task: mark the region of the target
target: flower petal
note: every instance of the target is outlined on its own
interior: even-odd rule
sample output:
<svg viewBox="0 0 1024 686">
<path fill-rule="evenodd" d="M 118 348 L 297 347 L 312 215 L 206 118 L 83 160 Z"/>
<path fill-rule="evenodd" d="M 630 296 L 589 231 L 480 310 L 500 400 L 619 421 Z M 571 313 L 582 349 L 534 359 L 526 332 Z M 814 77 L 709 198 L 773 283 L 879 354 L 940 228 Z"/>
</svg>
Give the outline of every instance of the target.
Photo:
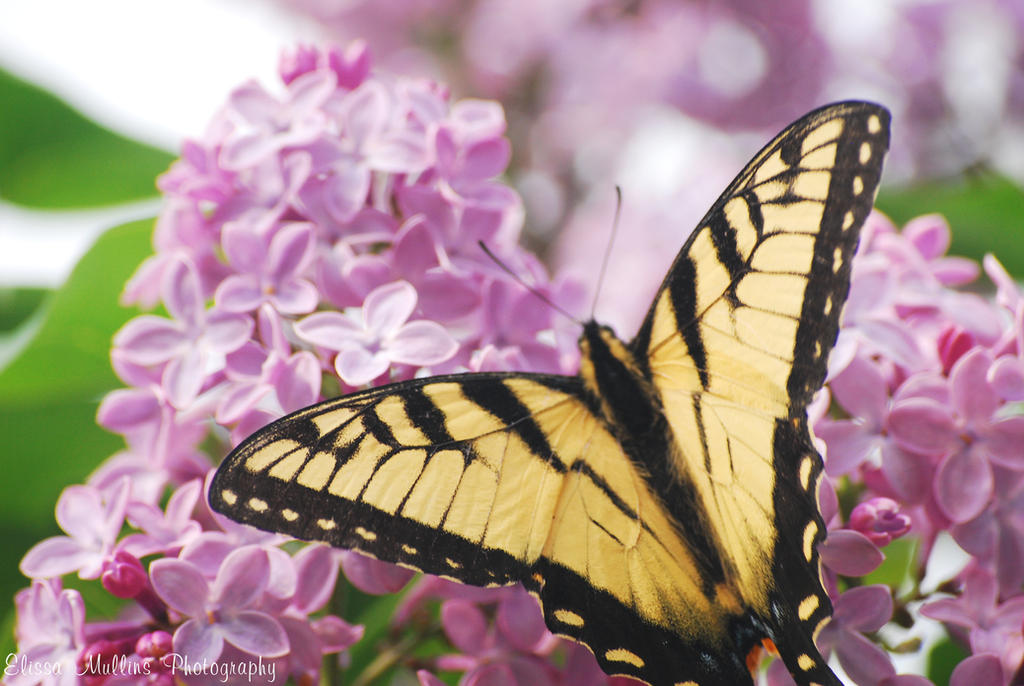
<svg viewBox="0 0 1024 686">
<path fill-rule="evenodd" d="M 455 648 L 461 652 L 471 655 L 477 654 L 482 651 L 487 633 L 487 622 L 481 610 L 473 603 L 460 599 L 455 599 L 444 602 L 441 611 L 441 620 L 445 633 Z"/>
<path fill-rule="evenodd" d="M 308 351 L 303 351 L 296 354 L 285 363 L 286 373 L 281 374 L 275 385 L 276 393 L 282 408 L 287 412 L 291 412 L 313 404 L 319 395 L 322 378 L 320 365 L 316 357 Z"/>
<path fill-rule="evenodd" d="M 153 315 L 141 315 L 129 321 L 114 336 L 114 345 L 127 360 L 136 364 L 145 365 L 158 364 L 174 357 L 182 347 L 188 343 L 188 339 L 179 325 L 171 320 Z"/>
<path fill-rule="evenodd" d="M 841 374 L 830 382 L 829 386 L 836 399 L 850 415 L 867 420 L 871 425 L 879 425 L 884 417 L 888 401 L 887 384 L 878 367 L 870 362 L 860 357 L 855 357 Z"/>
<path fill-rule="evenodd" d="M 206 378 L 205 372 L 208 356 L 205 350 L 198 346 L 192 346 L 183 351 L 182 355 L 171 360 L 165 368 L 163 373 L 161 385 L 172 405 L 179 410 L 188 408 L 197 397 Z"/>
<path fill-rule="evenodd" d="M 322 608 L 333 592 L 339 569 L 338 555 L 328 546 L 320 544 L 310 544 L 297 553 L 293 559 L 297 574 L 297 587 L 292 602 L 295 608 L 304 615 Z"/>
<path fill-rule="evenodd" d="M 371 184 L 371 172 L 361 160 L 350 158 L 344 158 L 333 167 L 331 177 L 326 181 L 323 191 L 323 201 L 331 217 L 341 222 L 349 222 L 366 206 Z"/>
<path fill-rule="evenodd" d="M 265 296 L 258 282 L 254 277 L 247 275 L 233 275 L 224 280 L 217 289 L 215 293 L 215 301 L 217 306 L 228 312 L 245 313 L 257 309 L 264 300 Z"/>
<path fill-rule="evenodd" d="M 335 369 L 340 378 L 352 386 L 362 386 L 369 383 L 379 376 L 387 372 L 390 366 L 389 358 L 381 353 L 371 353 L 361 348 L 353 347 L 340 351 L 335 359 Z"/>
<path fill-rule="evenodd" d="M 181 655 L 190 664 L 211 664 L 219 658 L 223 652 L 224 642 L 223 636 L 216 626 L 208 623 L 203 619 L 189 619 L 176 629 L 173 638 L 174 653 Z"/>
<path fill-rule="evenodd" d="M 377 288 L 368 294 L 363 304 L 363 312 L 364 326 L 371 335 L 379 340 L 394 335 L 409 318 L 415 309 L 418 297 L 415 288 L 406 281 L 397 281 Z"/>
<path fill-rule="evenodd" d="M 450 358 L 458 349 L 458 344 L 445 328 L 435 322 L 425 321 L 416 321 L 403 325 L 392 339 L 386 342 L 385 347 L 388 356 L 395 362 L 420 366 L 437 364 Z"/>
<path fill-rule="evenodd" d="M 397 592 L 403 588 L 414 575 L 413 571 L 388 563 L 377 560 L 353 551 L 346 551 L 342 556 L 342 569 L 346 577 L 351 583 L 364 592 L 379 595 Z"/>
<path fill-rule="evenodd" d="M 230 353 L 241 347 L 251 336 L 253 329 L 253 323 L 252 318 L 242 314 L 221 311 L 214 309 L 207 312 L 203 340 L 213 351 L 220 353 Z"/>
<path fill-rule="evenodd" d="M 838 477 L 851 472 L 869 458 L 880 442 L 880 437 L 870 432 L 858 422 L 847 420 L 834 421 L 826 418 L 814 425 L 814 435 L 825 442 L 827 446 L 825 465 L 828 474 L 833 477 Z"/>
<path fill-rule="evenodd" d="M 257 546 L 247 546 L 231 552 L 221 564 L 212 588 L 211 598 L 217 601 L 224 608 L 245 608 L 256 602 L 267 586 L 270 576 L 270 564 L 266 552 Z"/>
<path fill-rule="evenodd" d="M 943 513 L 953 521 L 959 523 L 969 521 L 982 512 L 991 501 L 994 489 L 994 479 L 990 465 L 983 452 L 975 446 L 952 453 L 940 463 L 934 485 L 936 501 Z"/>
<path fill-rule="evenodd" d="M 859 633 L 853 632 L 845 632 L 844 638 L 836 643 L 835 650 L 840 663 L 852 682 L 858 684 L 877 684 L 887 677 L 895 675 L 895 669 L 887 653 Z"/>
<path fill-rule="evenodd" d="M 56 519 L 59 526 L 72 537 L 87 545 L 99 543 L 103 536 L 102 522 L 104 510 L 102 494 L 97 488 L 84 485 L 73 485 L 65 488 L 61 494 L 56 507 Z"/>
<path fill-rule="evenodd" d="M 97 412 L 97 422 L 102 426 L 112 431 L 125 434 L 137 430 L 149 423 L 159 421 L 160 402 L 151 388 L 126 388 L 112 391 L 104 397 Z"/>
<path fill-rule="evenodd" d="M 928 398 L 909 398 L 895 403 L 887 418 L 887 425 L 894 439 L 908 449 L 927 454 L 943 454 L 959 442 L 952 416 L 948 408 Z"/>
<path fill-rule="evenodd" d="M 465 150 L 460 176 L 468 180 L 485 179 L 490 179 L 502 173 L 508 165 L 511 155 L 511 146 L 507 138 L 494 138 L 496 139 L 485 140 L 472 144 Z"/>
<path fill-rule="evenodd" d="M 252 225 L 244 221 L 234 221 L 225 224 L 221 236 L 221 243 L 230 264 L 238 272 L 244 274 L 257 274 L 262 271 L 269 247 L 265 236 Z"/>
<path fill-rule="evenodd" d="M 203 320 L 204 302 L 196 269 L 190 260 L 179 258 L 168 269 L 164 274 L 163 293 L 164 304 L 173 318 L 184 323 L 188 329 L 200 326 Z"/>
<path fill-rule="evenodd" d="M 289 278 L 298 273 L 305 267 L 311 256 L 314 240 L 313 225 L 307 222 L 295 222 L 281 229 L 271 240 L 267 257 L 269 274 L 276 283 Z"/>
<path fill-rule="evenodd" d="M 548 634 L 542 613 L 536 600 L 524 590 L 518 589 L 507 593 L 499 605 L 496 620 L 497 625 L 508 640 L 518 649 L 525 652 L 533 650 Z"/>
<path fill-rule="evenodd" d="M 846 626 L 861 632 L 871 632 L 876 631 L 891 619 L 894 607 L 891 589 L 884 585 L 867 585 L 853 588 L 843 593 L 837 602 L 834 618 Z"/>
<path fill-rule="evenodd" d="M 1003 686 L 1005 682 L 1001 663 L 998 655 L 988 654 L 969 656 L 954 668 L 949 682 L 950 686 Z"/>
<path fill-rule="evenodd" d="M 876 569 L 884 559 L 884 556 L 875 544 L 859 532 L 847 529 L 831 530 L 826 539 L 818 548 L 823 564 L 840 574 L 848 576 L 862 576 Z"/>
<path fill-rule="evenodd" d="M 339 312 L 316 312 L 295 323 L 294 330 L 297 336 L 308 343 L 332 350 L 339 350 L 345 342 L 353 340 L 361 340 L 362 329 L 360 325 L 347 316 Z"/>
<path fill-rule="evenodd" d="M 1024 360 L 1015 356 L 1003 356 L 996 360 L 989 371 L 989 379 L 993 388 L 1003 400 L 1014 401 L 1024 400 Z"/>
<path fill-rule="evenodd" d="M 192 563 L 176 558 L 155 559 L 150 565 L 149 571 L 154 590 L 168 605 L 182 614 L 192 617 L 200 617 L 204 616 L 209 587 L 201 571 Z"/>
<path fill-rule="evenodd" d="M 985 434 L 985 447 L 989 450 L 991 459 L 996 463 L 1007 468 L 1017 470 L 1024 469 L 1024 416 L 1013 416 L 991 424 Z"/>
<path fill-rule="evenodd" d="M 364 628 L 360 626 L 353 626 L 333 615 L 328 615 L 312 621 L 312 627 L 322 644 L 324 653 L 338 652 L 347 648 L 362 638 L 364 634 Z"/>
<path fill-rule="evenodd" d="M 985 349 L 977 347 L 960 358 L 953 367 L 950 373 L 950 384 L 952 405 L 960 415 L 972 422 L 981 423 L 987 422 L 998 407 L 999 402 L 992 392 L 987 381 L 988 373 L 993 361 Z"/>
<path fill-rule="evenodd" d="M 76 571 L 86 566 L 93 566 L 99 556 L 96 551 L 84 547 L 75 539 L 65 536 L 56 536 L 44 540 L 36 544 L 28 551 L 20 562 L 19 569 L 25 576 L 35 579 L 53 578 Z"/>
<path fill-rule="evenodd" d="M 292 315 L 309 313 L 316 309 L 319 299 L 319 294 L 314 285 L 305 279 L 293 279 L 279 284 L 276 290 L 271 296 L 271 301 L 281 313 Z"/>
<path fill-rule="evenodd" d="M 263 612 L 247 610 L 228 617 L 218 622 L 225 640 L 246 652 L 265 657 L 279 657 L 286 654 L 289 649 L 288 637 L 280 623 L 271 616 Z"/>
</svg>

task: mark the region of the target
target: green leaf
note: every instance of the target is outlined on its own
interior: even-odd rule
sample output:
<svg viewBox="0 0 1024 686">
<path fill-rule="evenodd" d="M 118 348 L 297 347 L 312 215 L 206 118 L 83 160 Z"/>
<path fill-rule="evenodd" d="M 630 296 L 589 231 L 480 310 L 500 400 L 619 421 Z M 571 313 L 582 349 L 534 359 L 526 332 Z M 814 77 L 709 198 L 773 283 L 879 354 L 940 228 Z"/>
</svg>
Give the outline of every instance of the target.
<svg viewBox="0 0 1024 686">
<path fill-rule="evenodd" d="M 155 178 L 169 166 L 174 157 L 170 153 L 120 136 L 87 119 L 56 97 L 5 72 L 0 71 L 0 175 L 0 197 L 14 203 L 37 208 L 81 208 L 123 203 L 156 196 Z"/>
<path fill-rule="evenodd" d="M 937 641 L 929 652 L 927 662 L 926 675 L 934 684 L 948 684 L 953 671 L 958 664 L 968 657 L 969 653 L 947 636 Z"/>
<path fill-rule="evenodd" d="M 899 538 L 889 543 L 884 549 L 885 559 L 881 565 L 862 579 L 862 584 L 885 584 L 894 590 L 897 595 L 902 587 L 911 583 L 911 570 L 916 559 L 919 542 L 912 538 Z"/>
<path fill-rule="evenodd" d="M 937 213 L 944 215 L 952 227 L 953 241 L 950 254 L 964 256 L 979 260 L 986 253 L 994 253 L 1012 274 L 1018 277 L 1024 276 L 1024 226 L 1020 221 L 1021 210 L 1024 206 L 1024 190 L 1006 178 L 994 174 L 984 173 L 953 181 L 929 183 L 901 189 L 884 188 L 875 205 L 899 225 L 919 215 Z"/>
<path fill-rule="evenodd" d="M 6 288 L 0 289 L 0 341 L 7 332 L 12 331 L 30 317 L 40 306 L 51 292 L 45 288 Z"/>
<path fill-rule="evenodd" d="M 110 341 L 114 332 L 137 311 L 120 306 L 119 297 L 124 284 L 144 258 L 151 253 L 152 220 L 143 220 L 115 228 L 102 235 L 77 265 L 66 283 L 53 297 L 36 334 L 17 358 L 0 370 L 0 406 L 17 407 L 25 403 L 60 402 L 70 397 L 91 398 L 117 385 L 109 360 Z"/>
<path fill-rule="evenodd" d="M 16 615 L 12 605 L 10 609 L 5 611 L 0 618 L 0 653 L 5 657 L 16 653 L 16 646 L 14 638 L 14 632 L 16 621 Z"/>
<path fill-rule="evenodd" d="M 376 596 L 364 593 L 353 587 L 343 579 L 339 579 L 337 592 L 344 594 L 344 609 L 342 616 L 350 623 L 364 625 L 364 637 L 349 649 L 349 665 L 344 672 L 350 678 L 363 673 L 367 666 L 377 658 L 382 644 L 389 643 L 389 635 L 391 617 L 405 592 Z"/>
<path fill-rule="evenodd" d="M 3 446 L 4 477 L 0 482 L 0 536 L 4 541 L 5 554 L 0 560 L 0 616 L 4 615 L 15 591 L 28 583 L 16 568 L 25 551 L 43 538 L 60 533 L 54 521 L 54 506 L 63 487 L 80 482 L 101 462 L 123 446 L 123 439 L 105 431 L 94 422 L 97 406 L 104 393 L 121 385 L 111 370 L 109 359 L 110 342 L 114 332 L 137 311 L 117 304 L 122 287 L 137 266 L 150 252 L 151 219 L 117 227 L 104 234 L 78 264 L 65 285 L 14 333 L 33 326 L 18 355 L 0 370 L 0 442 Z"/>
</svg>

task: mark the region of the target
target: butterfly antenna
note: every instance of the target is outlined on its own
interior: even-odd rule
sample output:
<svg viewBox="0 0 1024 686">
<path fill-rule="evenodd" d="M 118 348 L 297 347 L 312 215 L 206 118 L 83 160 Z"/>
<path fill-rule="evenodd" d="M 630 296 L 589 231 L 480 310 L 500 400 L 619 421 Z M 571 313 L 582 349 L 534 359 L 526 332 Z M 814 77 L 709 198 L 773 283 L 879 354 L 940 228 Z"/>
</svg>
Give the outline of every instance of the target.
<svg viewBox="0 0 1024 686">
<path fill-rule="evenodd" d="M 616 198 L 616 207 L 613 222 L 612 231 L 607 244 L 598 276 L 597 283 L 591 309 L 590 318 L 593 319 L 610 256 L 615 239 L 618 230 L 622 207 L 622 190 L 620 186 L 616 184 L 615 188 Z"/>
<path fill-rule="evenodd" d="M 482 241 L 478 241 L 478 245 L 495 264 L 514 279 L 518 283 L 536 297 L 556 311 L 578 325 L 583 325 L 579 320 L 536 288 L 526 283 L 521 276 L 511 269 L 508 265 L 492 252 L 488 246 Z"/>
</svg>

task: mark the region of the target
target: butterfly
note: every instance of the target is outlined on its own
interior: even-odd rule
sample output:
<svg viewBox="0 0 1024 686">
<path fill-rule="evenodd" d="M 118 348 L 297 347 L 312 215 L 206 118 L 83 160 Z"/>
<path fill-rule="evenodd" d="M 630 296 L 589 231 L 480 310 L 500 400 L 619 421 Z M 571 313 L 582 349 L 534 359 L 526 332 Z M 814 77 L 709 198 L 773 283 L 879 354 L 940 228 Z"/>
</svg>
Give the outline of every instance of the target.
<svg viewBox="0 0 1024 686">
<path fill-rule="evenodd" d="M 521 583 L 539 599 L 550 631 L 585 644 L 609 675 L 627 675 L 656 686 L 721 686 L 754 683 L 750 665 L 763 646 L 774 647 L 798 685 L 840 685 L 812 639 L 831 616 L 831 602 L 822 587 L 817 546 L 827 534 L 816 500 L 822 461 L 812 442 L 805 408 L 825 380 L 827 357 L 836 339 L 861 225 L 871 210 L 889 140 L 889 113 L 875 103 L 845 102 L 819 108 L 793 123 L 763 148 L 725 190 L 686 241 L 659 289 L 637 335 L 628 343 L 592 320 L 582 327 L 578 376 L 517 373 L 466 373 L 415 379 L 353 393 L 297 411 L 255 432 L 229 454 L 212 480 L 209 497 L 214 510 L 259 528 L 327 543 L 468 584 L 494 586 Z"/>
</svg>

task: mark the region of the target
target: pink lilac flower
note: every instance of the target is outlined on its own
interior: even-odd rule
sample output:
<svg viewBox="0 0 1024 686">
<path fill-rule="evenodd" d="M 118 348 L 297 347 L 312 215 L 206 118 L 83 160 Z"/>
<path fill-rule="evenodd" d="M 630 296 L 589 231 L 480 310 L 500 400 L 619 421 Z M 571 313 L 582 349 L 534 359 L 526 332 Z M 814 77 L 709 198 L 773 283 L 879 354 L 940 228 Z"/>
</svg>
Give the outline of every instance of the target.
<svg viewBox="0 0 1024 686">
<path fill-rule="evenodd" d="M 407 282 L 400 281 L 379 287 L 367 295 L 358 317 L 336 312 L 320 312 L 307 317 L 295 325 L 296 333 L 307 342 L 338 353 L 334 357 L 334 367 L 339 377 L 351 386 L 362 386 L 381 376 L 394 364 L 429 366 L 444 362 L 456 352 L 458 344 L 443 327 L 434 322 L 422 320 L 406 321 L 412 316 L 417 304 L 417 291 Z"/>
<path fill-rule="evenodd" d="M 58 501 L 56 511 L 57 522 L 68 535 L 48 538 L 32 548 L 21 561 L 20 570 L 27 576 L 34 578 L 50 578 L 76 571 L 81 579 L 93 579 L 99 577 L 104 561 L 112 555 L 124 520 L 130 488 L 128 479 L 122 479 L 111 491 L 104 493 L 90 486 L 80 485 L 66 487 Z"/>
<path fill-rule="evenodd" d="M 125 360 L 140 365 L 165 365 L 161 384 L 176 407 L 185 407 L 197 396 L 207 375 L 209 365 L 217 364 L 216 358 L 239 347 L 250 335 L 253 323 L 247 316 L 221 311 L 206 311 L 195 267 L 182 259 L 165 274 L 164 303 L 174 319 L 143 315 L 131 321 L 116 334 L 114 343 Z"/>
<path fill-rule="evenodd" d="M 201 525 L 191 517 L 202 492 L 202 483 L 196 479 L 183 484 L 169 498 L 165 512 L 148 503 L 137 501 L 129 502 L 127 508 L 127 519 L 143 533 L 131 534 L 122 538 L 120 548 L 140 558 L 155 553 L 174 554 L 197 536 L 201 530 Z"/>
<path fill-rule="evenodd" d="M 1024 582 L 1024 473 L 994 466 L 995 490 L 993 503 L 974 519 L 954 526 L 949 531 L 963 549 L 994 570 L 999 581 L 1001 592 L 1009 596 L 1015 594 Z"/>
<path fill-rule="evenodd" d="M 255 655 L 278 657 L 288 652 L 288 638 L 278 620 L 264 612 L 252 608 L 257 604 L 270 579 L 270 564 L 265 552 L 258 548 L 249 547 L 236 550 L 226 558 L 211 587 L 198 567 L 186 561 L 174 559 L 158 559 L 151 564 L 152 581 L 157 594 L 172 608 L 189 619 L 179 626 L 174 633 L 174 649 L 193 663 L 212 662 L 219 658 L 226 642 Z"/>
<path fill-rule="evenodd" d="M 904 535 L 910 531 L 911 525 L 911 518 L 902 512 L 899 503 L 889 498 L 875 497 L 857 504 L 850 513 L 849 522 L 850 528 L 864 534 L 876 545 L 880 547 L 886 545 L 894 539 Z"/>
<path fill-rule="evenodd" d="M 1018 595 L 1004 601 L 1000 600 L 997 580 L 992 573 L 981 567 L 970 567 L 962 576 L 962 594 L 957 598 L 945 598 L 932 601 L 922 607 L 922 614 L 967 631 L 970 648 L 975 655 L 992 654 L 1000 657 L 1004 673 L 1013 674 L 1019 667 L 1024 659 L 1024 638 L 1021 634 L 1021 628 L 1024 623 L 1024 596 Z"/>
<path fill-rule="evenodd" d="M 557 684 L 557 671 L 544 657 L 555 645 L 554 639 L 548 631 L 535 600 L 520 587 L 513 592 L 503 593 L 497 607 L 494 625 L 490 628 L 480 606 L 467 600 L 456 598 L 445 601 L 441 609 L 441 619 L 446 635 L 460 654 L 441 656 L 438 660 L 438 668 L 465 671 L 466 684 L 485 684 L 498 683 L 523 685 L 534 684 L 540 686 Z"/>
<path fill-rule="evenodd" d="M 250 312 L 259 308 L 262 303 L 268 302 L 283 314 L 300 314 L 312 311 L 318 302 L 318 295 L 314 286 L 300 275 L 312 258 L 314 229 L 309 223 L 292 223 L 273 233 L 257 230 L 240 222 L 226 225 L 223 232 L 223 245 L 231 266 L 239 272 L 223 281 L 216 291 L 217 304 L 229 312 Z"/>
<path fill-rule="evenodd" d="M 883 649 L 866 638 L 863 633 L 876 631 L 892 617 L 893 605 L 890 589 L 885 586 L 873 585 L 854 588 L 842 593 L 834 603 L 833 617 L 819 635 L 819 645 L 826 651 L 834 651 L 842 667 L 855 683 L 863 685 L 879 684 L 883 679 L 896 673 L 889 657 Z"/>
<path fill-rule="evenodd" d="M 259 417 L 265 424 L 267 419 L 294 411 L 314 403 L 319 395 L 321 379 L 320 363 L 310 351 L 293 352 L 284 332 L 285 325 L 280 316 L 269 304 L 264 304 L 258 312 L 258 327 L 260 343 L 251 340 L 226 358 L 225 372 L 228 382 L 216 410 L 216 420 L 225 426 L 237 423 L 250 425 L 245 416 L 251 411 L 262 410 Z"/>
<path fill-rule="evenodd" d="M 893 409 L 889 421 L 894 437 L 905 446 L 922 453 L 939 456 L 935 486 L 935 499 L 945 515 L 957 523 L 973 519 L 986 507 L 992 497 L 994 485 L 992 465 L 996 464 L 1015 470 L 1024 469 L 1024 455 L 1020 450 L 1024 437 L 1024 417 L 999 418 L 996 414 L 1001 403 L 988 384 L 986 377 L 992 362 L 990 355 L 979 347 L 959 359 L 950 372 L 948 401 L 922 396 Z"/>
<path fill-rule="evenodd" d="M 19 649 L 18 660 L 9 661 L 5 674 L 5 683 L 11 686 L 29 686 L 44 681 L 37 672 L 40 666 L 49 665 L 57 674 L 44 680 L 49 684 L 71 686 L 77 682 L 78 657 L 84 646 L 85 607 L 80 595 L 76 590 L 63 589 L 58 579 L 44 581 L 35 580 L 29 588 L 19 591 L 15 598 L 18 620 L 15 631 Z"/>
<path fill-rule="evenodd" d="M 285 149 L 299 146 L 315 141 L 327 125 L 327 117 L 321 106 L 335 93 L 336 85 L 334 73 L 316 69 L 288 82 L 286 95 L 280 98 L 269 93 L 258 83 L 250 82 L 235 90 L 230 96 L 227 107 L 236 126 L 226 137 L 217 162 L 224 168 L 235 171 L 249 169 Z"/>
</svg>

